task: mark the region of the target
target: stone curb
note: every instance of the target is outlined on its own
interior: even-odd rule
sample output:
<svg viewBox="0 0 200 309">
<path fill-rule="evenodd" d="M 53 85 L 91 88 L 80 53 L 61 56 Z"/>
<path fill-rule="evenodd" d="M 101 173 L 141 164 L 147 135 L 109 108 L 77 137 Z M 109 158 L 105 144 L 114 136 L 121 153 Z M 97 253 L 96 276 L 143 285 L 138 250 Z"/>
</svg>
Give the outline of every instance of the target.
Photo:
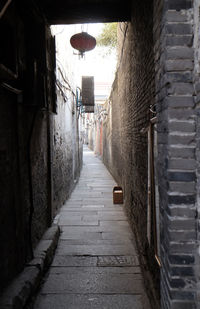
<svg viewBox="0 0 200 309">
<path fill-rule="evenodd" d="M 44 274 L 50 265 L 53 259 L 55 250 L 56 249 L 60 233 L 59 226 L 55 224 L 46 231 L 38 245 L 34 251 L 34 259 L 27 264 L 24 269 L 13 281 L 4 292 L 0 300 L 0 309 L 23 309 L 27 302 L 30 297 L 33 296 L 40 284 Z"/>
</svg>

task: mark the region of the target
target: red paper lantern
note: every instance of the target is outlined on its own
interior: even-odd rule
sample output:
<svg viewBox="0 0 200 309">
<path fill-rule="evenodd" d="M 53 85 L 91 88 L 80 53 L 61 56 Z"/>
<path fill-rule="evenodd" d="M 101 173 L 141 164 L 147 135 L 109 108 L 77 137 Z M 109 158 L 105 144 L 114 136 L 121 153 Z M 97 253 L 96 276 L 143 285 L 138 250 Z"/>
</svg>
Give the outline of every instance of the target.
<svg viewBox="0 0 200 309">
<path fill-rule="evenodd" d="M 70 44 L 71 44 L 73 48 L 78 50 L 81 56 L 87 51 L 89 51 L 95 48 L 96 44 L 96 39 L 92 36 L 90 35 L 86 32 L 82 32 L 77 34 L 76 34 L 72 36 L 70 40 Z"/>
</svg>

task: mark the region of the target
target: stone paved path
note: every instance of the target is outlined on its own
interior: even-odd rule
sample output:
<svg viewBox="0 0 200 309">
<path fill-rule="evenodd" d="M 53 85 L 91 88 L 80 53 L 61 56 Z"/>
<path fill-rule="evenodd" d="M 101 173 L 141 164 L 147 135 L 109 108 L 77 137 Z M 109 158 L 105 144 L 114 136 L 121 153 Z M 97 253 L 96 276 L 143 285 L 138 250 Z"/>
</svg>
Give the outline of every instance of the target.
<svg viewBox="0 0 200 309">
<path fill-rule="evenodd" d="M 112 190 L 115 182 L 102 163 L 88 148 L 85 148 L 84 155 L 84 164 L 80 179 L 70 198 L 62 208 L 58 220 L 62 231 L 55 257 L 48 274 L 35 303 L 34 309 L 149 309 L 150 307 L 144 290 L 141 273 L 137 255 L 135 248 L 133 235 L 128 224 L 122 205 L 113 205 L 112 200 Z"/>
</svg>

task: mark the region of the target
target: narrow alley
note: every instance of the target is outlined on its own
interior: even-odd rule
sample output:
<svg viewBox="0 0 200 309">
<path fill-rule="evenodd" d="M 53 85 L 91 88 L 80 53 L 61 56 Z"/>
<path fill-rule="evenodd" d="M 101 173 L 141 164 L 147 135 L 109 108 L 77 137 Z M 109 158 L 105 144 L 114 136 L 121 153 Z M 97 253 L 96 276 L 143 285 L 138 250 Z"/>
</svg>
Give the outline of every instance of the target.
<svg viewBox="0 0 200 309">
<path fill-rule="evenodd" d="M 77 309 L 81 308 L 137 309 L 200 309 L 200 34 L 200 0 L 29 0 L 1 0 L 0 5 L 0 30 L 1 34 L 0 65 L 0 225 L 0 309 L 26 309 L 29 305 L 37 309 Z M 123 189 L 123 205 L 113 204 L 112 195 L 115 182 Z"/>
<path fill-rule="evenodd" d="M 78 183 L 70 198 L 62 208 L 59 214 L 56 218 L 61 229 L 61 234 L 57 250 L 53 262 L 34 306 L 35 309 L 53 309 L 57 308 L 61 309 L 96 308 L 145 309 L 150 308 L 147 298 L 144 291 L 142 277 L 133 235 L 124 213 L 122 205 L 114 205 L 112 199 L 112 190 L 115 182 L 100 160 L 85 145 L 84 154 L 83 169 Z"/>
</svg>

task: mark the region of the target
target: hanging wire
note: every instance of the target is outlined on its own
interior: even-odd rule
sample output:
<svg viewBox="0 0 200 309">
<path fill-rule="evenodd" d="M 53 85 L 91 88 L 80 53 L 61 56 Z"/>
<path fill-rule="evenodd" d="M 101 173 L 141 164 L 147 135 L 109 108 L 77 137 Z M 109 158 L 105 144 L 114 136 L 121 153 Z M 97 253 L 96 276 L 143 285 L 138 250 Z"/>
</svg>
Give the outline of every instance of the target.
<svg viewBox="0 0 200 309">
<path fill-rule="evenodd" d="M 88 23 L 86 24 L 81 24 L 81 32 L 88 32 L 89 24 Z"/>
</svg>

